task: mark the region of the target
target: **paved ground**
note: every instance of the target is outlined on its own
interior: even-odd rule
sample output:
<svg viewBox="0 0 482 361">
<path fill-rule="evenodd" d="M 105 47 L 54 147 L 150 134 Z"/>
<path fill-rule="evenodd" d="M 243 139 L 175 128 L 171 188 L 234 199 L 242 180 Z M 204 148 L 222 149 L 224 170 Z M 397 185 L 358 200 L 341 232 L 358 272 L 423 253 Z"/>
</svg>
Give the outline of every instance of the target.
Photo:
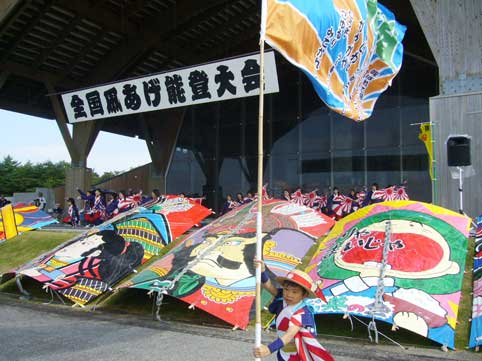
<svg viewBox="0 0 482 361">
<path fill-rule="evenodd" d="M 69 307 L 44 305 L 18 301 L 9 297 L 0 296 L 0 360 L 16 361 L 21 360 L 35 361 L 54 360 L 137 361 L 150 360 L 183 361 L 214 360 L 237 361 L 253 360 L 251 353 L 253 336 L 252 332 L 234 331 L 168 322 L 153 321 L 141 316 L 110 314 L 78 310 Z M 480 354 L 464 352 L 452 352 L 446 353 L 432 349 L 411 349 L 403 350 L 398 347 L 366 344 L 349 341 L 321 340 L 326 348 L 330 350 L 337 361 L 374 360 L 406 361 L 404 360 L 425 361 L 446 360 L 481 361 Z M 271 341 L 273 333 L 263 335 L 265 341 Z M 264 360 L 274 361 L 275 357 L 271 356 Z"/>
</svg>

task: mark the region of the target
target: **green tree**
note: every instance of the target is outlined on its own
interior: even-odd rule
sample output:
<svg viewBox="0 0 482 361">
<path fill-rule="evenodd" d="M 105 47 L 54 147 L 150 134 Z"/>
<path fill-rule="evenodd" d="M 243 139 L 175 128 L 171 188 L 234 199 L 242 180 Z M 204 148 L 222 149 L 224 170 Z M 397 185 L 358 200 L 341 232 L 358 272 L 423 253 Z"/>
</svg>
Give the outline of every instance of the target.
<svg viewBox="0 0 482 361">
<path fill-rule="evenodd" d="M 15 192 L 33 191 L 37 187 L 43 187 L 50 188 L 65 184 L 65 169 L 69 167 L 69 163 L 62 161 L 55 163 L 49 161 L 41 163 L 35 164 L 28 162 L 24 164 L 14 160 L 11 156 L 7 156 L 0 163 L 0 194 L 11 195 Z"/>
</svg>

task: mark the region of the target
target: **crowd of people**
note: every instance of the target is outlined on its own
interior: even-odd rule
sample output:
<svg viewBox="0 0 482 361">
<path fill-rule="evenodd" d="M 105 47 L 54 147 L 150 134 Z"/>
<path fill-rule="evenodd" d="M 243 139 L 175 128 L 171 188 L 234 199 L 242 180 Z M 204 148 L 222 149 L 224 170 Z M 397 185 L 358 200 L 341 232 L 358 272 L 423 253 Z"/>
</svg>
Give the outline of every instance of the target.
<svg viewBox="0 0 482 361">
<path fill-rule="evenodd" d="M 62 219 L 63 223 L 70 224 L 75 227 L 84 224 L 87 226 L 96 226 L 112 218 L 121 213 L 126 212 L 140 205 L 147 205 L 156 203 L 162 200 L 163 197 L 158 189 L 154 189 L 149 196 L 142 195 L 142 191 L 136 192 L 130 189 L 126 191 L 120 191 L 102 190 L 98 188 L 91 190 L 85 192 L 77 188 L 79 195 L 77 198 L 78 201 L 83 201 L 83 207 L 80 211 L 73 197 L 67 199 L 68 208 L 66 217 Z"/>
<path fill-rule="evenodd" d="M 385 188 L 381 189 L 377 183 L 372 183 L 370 190 L 357 190 L 353 188 L 345 194 L 341 193 L 338 187 L 333 187 L 331 194 L 319 194 L 317 189 L 307 193 L 302 191 L 301 187 L 292 192 L 288 189 L 284 190 L 281 196 L 281 199 L 301 205 L 305 205 L 311 208 L 317 209 L 328 216 L 338 220 L 359 209 L 368 205 L 385 201 L 398 200 L 408 200 L 405 184 L 401 185 L 389 185 Z M 256 195 L 253 197 L 252 193 L 248 192 L 245 197 L 242 193 L 237 193 L 235 198 L 228 194 L 222 208 L 222 215 L 242 205 L 250 202 L 256 199 Z M 272 198 L 267 191 L 267 184 L 263 189 L 263 198 L 268 199 Z"/>
</svg>

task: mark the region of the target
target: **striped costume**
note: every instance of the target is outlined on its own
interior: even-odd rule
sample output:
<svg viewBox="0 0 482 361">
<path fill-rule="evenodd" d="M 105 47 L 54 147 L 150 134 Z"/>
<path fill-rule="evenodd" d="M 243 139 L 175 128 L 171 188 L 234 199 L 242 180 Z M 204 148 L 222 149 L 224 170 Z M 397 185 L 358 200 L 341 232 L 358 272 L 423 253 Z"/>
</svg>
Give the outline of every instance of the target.
<svg viewBox="0 0 482 361">
<path fill-rule="evenodd" d="M 278 351 L 277 356 L 277 361 L 334 361 L 333 357 L 320 345 L 316 338 L 315 321 L 312 313 L 308 306 L 302 301 L 295 305 L 287 305 L 282 296 L 282 290 L 280 289 L 277 296 L 269 307 L 269 311 L 276 314 L 276 327 L 278 337 L 282 337 L 286 332 L 290 326 L 297 326 L 301 328 L 294 338 L 294 342 L 288 344 Z"/>
</svg>

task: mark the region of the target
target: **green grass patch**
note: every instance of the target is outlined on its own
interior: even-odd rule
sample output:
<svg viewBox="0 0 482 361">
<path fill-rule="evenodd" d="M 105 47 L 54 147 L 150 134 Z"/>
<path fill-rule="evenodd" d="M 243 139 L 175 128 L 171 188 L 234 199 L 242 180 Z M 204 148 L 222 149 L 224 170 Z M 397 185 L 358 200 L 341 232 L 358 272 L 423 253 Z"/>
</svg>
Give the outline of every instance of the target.
<svg viewBox="0 0 482 361">
<path fill-rule="evenodd" d="M 60 232 L 38 231 L 30 231 L 21 234 L 0 244 L 0 275 L 15 267 L 21 266 L 23 264 L 54 248 L 60 244 L 76 236 L 78 234 L 71 232 Z"/>
</svg>

